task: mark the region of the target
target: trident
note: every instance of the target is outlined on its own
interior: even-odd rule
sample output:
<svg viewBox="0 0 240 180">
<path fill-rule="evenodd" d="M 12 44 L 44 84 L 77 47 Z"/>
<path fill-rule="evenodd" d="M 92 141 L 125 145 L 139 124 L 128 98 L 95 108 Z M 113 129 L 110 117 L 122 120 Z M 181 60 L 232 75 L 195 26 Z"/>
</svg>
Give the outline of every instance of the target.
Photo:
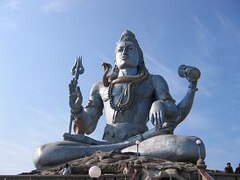
<svg viewBox="0 0 240 180">
<path fill-rule="evenodd" d="M 75 63 L 72 69 L 71 73 L 73 77 L 73 79 L 71 80 L 73 80 L 75 85 L 74 89 L 76 89 L 78 84 L 79 75 L 84 73 L 84 68 L 82 64 L 82 57 L 78 56 L 75 59 Z M 71 134 L 72 126 L 72 122 L 74 119 L 74 118 L 71 113 L 70 117 L 69 130 L 69 134 Z"/>
</svg>

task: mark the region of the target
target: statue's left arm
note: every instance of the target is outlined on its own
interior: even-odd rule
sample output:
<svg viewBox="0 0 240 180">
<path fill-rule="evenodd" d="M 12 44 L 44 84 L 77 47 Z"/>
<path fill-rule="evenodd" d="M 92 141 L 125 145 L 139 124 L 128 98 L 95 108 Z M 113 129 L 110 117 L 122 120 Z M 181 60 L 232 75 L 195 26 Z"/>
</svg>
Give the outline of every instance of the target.
<svg viewBox="0 0 240 180">
<path fill-rule="evenodd" d="M 90 95 L 88 106 L 79 108 L 80 110 L 75 113 L 76 112 L 72 111 L 71 112 L 75 120 L 74 129 L 75 133 L 80 134 L 88 134 L 92 133 L 95 129 L 98 121 L 102 114 L 103 107 L 103 103 L 99 93 L 99 89 L 101 85 L 102 84 L 98 82 L 94 84 L 91 90 Z"/>
<path fill-rule="evenodd" d="M 154 125 L 160 129 L 160 128 L 168 126 L 175 127 L 175 123 L 177 119 L 179 116 L 179 111 L 175 103 L 175 101 L 172 97 L 169 92 L 169 89 L 167 83 L 162 76 L 156 75 L 152 75 L 151 79 L 153 84 L 154 90 L 153 96 L 154 100 L 151 107 L 149 114 L 149 118 L 153 124 Z"/>
</svg>

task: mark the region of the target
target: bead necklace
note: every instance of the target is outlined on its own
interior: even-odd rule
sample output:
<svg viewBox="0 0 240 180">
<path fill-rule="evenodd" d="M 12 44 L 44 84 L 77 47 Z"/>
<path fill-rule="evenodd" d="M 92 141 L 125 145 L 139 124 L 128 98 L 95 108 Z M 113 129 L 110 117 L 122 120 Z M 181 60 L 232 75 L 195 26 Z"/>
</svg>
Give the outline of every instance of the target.
<svg viewBox="0 0 240 180">
<path fill-rule="evenodd" d="M 125 103 L 121 103 L 121 101 L 118 103 L 114 104 L 113 95 L 112 95 L 114 83 L 110 83 L 108 91 L 108 96 L 110 100 L 110 104 L 111 108 L 115 110 L 115 111 L 119 111 L 124 112 L 122 111 L 128 110 L 134 106 L 135 102 L 136 90 L 138 83 L 136 82 L 131 82 L 127 84 L 127 101 Z"/>
</svg>

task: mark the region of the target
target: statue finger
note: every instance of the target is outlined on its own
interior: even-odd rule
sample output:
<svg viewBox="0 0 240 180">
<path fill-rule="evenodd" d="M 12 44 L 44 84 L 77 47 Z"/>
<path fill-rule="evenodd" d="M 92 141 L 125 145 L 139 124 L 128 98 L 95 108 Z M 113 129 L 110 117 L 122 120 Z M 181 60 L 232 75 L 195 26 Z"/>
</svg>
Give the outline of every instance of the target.
<svg viewBox="0 0 240 180">
<path fill-rule="evenodd" d="M 74 81 L 72 79 L 71 82 L 69 84 L 69 89 L 72 94 L 74 91 Z"/>
<path fill-rule="evenodd" d="M 81 94 L 80 87 L 78 85 L 76 90 L 78 95 L 81 96 Z"/>
<path fill-rule="evenodd" d="M 74 110 L 74 103 L 71 99 L 69 102 L 69 105 L 72 110 L 73 108 Z"/>
<path fill-rule="evenodd" d="M 154 117 L 156 125 L 157 127 L 159 125 L 157 117 L 157 113 L 155 111 L 154 116 Z"/>
<path fill-rule="evenodd" d="M 82 98 L 78 96 L 75 102 L 75 104 L 77 107 L 81 107 L 82 105 Z"/>
<path fill-rule="evenodd" d="M 163 124 L 165 121 L 165 114 L 163 109 L 161 110 L 160 111 L 160 117 Z"/>
<path fill-rule="evenodd" d="M 72 108 L 74 106 L 75 102 L 78 97 L 76 93 L 77 92 L 74 92 L 70 94 L 69 97 L 69 104 Z"/>
<path fill-rule="evenodd" d="M 149 119 L 150 119 L 152 124 L 155 126 L 155 123 L 152 112 L 149 117 Z"/>
<path fill-rule="evenodd" d="M 160 126 L 161 122 L 161 118 L 159 110 L 156 114 L 158 123 Z"/>
<path fill-rule="evenodd" d="M 158 122 L 158 130 L 162 129 L 161 128 L 162 123 L 162 119 L 160 113 L 160 111 L 157 112 Z"/>
<path fill-rule="evenodd" d="M 77 101 L 75 100 L 79 97 L 77 93 L 76 92 L 72 92 L 69 96 L 69 99 L 72 101 Z"/>
<path fill-rule="evenodd" d="M 73 105 L 74 104 L 76 100 L 76 96 L 72 94 L 69 96 L 69 103 Z"/>
</svg>

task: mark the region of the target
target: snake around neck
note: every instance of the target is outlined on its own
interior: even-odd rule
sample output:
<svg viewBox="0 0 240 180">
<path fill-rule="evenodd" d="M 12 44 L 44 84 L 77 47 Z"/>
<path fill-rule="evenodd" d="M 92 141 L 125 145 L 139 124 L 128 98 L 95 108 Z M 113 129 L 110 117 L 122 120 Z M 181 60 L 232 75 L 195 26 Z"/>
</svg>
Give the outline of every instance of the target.
<svg viewBox="0 0 240 180">
<path fill-rule="evenodd" d="M 108 96 L 110 100 L 110 104 L 111 108 L 117 111 L 121 111 L 122 112 L 129 109 L 133 107 L 135 103 L 135 99 L 136 91 L 138 84 L 145 80 L 148 76 L 148 73 L 143 67 L 140 71 L 138 75 L 134 76 L 132 76 L 118 77 L 114 79 L 111 78 L 111 75 L 108 75 L 112 68 L 111 64 L 105 63 L 103 63 L 104 71 L 103 80 L 103 85 L 106 87 L 108 87 Z M 126 102 L 122 103 L 120 100 L 118 103 L 114 103 L 113 96 L 113 88 L 115 84 L 119 84 L 117 83 L 127 83 L 126 92 L 127 98 Z M 124 87 L 123 92 L 125 89 Z"/>
</svg>

